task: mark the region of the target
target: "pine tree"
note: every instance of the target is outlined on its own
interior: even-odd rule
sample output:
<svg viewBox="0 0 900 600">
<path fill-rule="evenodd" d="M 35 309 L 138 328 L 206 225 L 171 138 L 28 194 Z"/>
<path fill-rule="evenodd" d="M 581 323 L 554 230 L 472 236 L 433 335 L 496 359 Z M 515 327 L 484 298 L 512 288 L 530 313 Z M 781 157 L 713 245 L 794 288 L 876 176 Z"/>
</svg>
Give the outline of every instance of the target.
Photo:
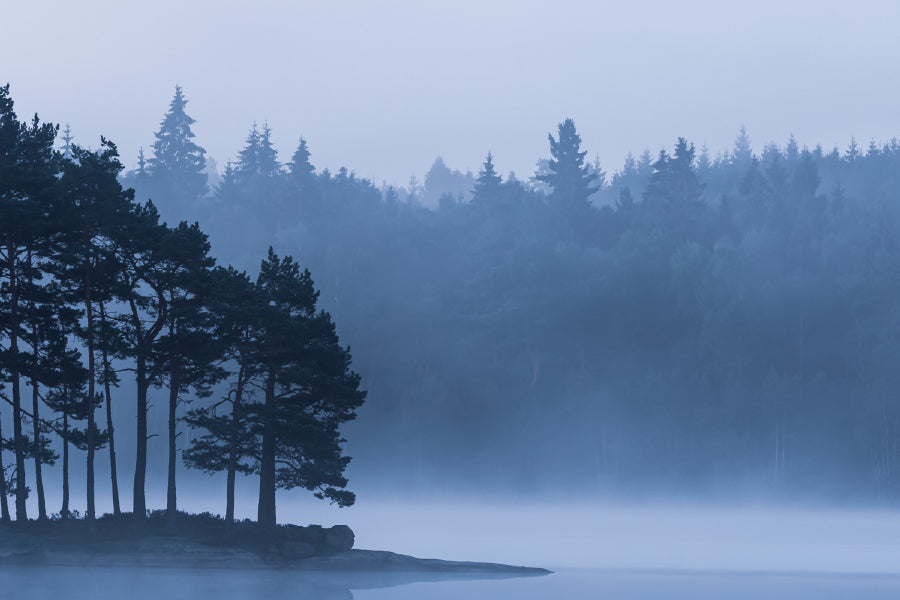
<svg viewBox="0 0 900 600">
<path fill-rule="evenodd" d="M 500 191 L 502 178 L 496 172 L 493 162 L 493 156 L 491 152 L 488 153 L 475 183 L 473 197 L 473 202 L 477 204 L 487 204 L 497 201 Z"/>
<path fill-rule="evenodd" d="M 259 137 L 258 155 L 259 165 L 259 174 L 264 177 L 269 178 L 275 177 L 281 173 L 281 166 L 277 158 L 277 152 L 271 140 L 271 130 L 267 121 L 263 125 L 263 129 Z"/>
<path fill-rule="evenodd" d="M 693 143 L 689 144 L 685 138 L 678 138 L 671 163 L 670 170 L 672 177 L 673 192 L 679 202 L 686 204 L 698 202 L 704 188 L 697 175 L 695 165 L 695 148 Z"/>
<path fill-rule="evenodd" d="M 593 212 L 593 207 L 589 199 L 599 188 L 592 185 L 598 178 L 596 174 L 591 172 L 584 160 L 587 152 L 580 149 L 581 139 L 576 130 L 574 122 L 570 117 L 558 125 L 558 136 L 555 140 L 552 134 L 548 134 L 552 159 L 548 163 L 548 172 L 537 176 L 538 180 L 550 186 L 552 202 L 570 222 L 590 216 Z"/>
<path fill-rule="evenodd" d="M 114 230 L 126 220 L 131 209 L 133 190 L 122 190 L 118 177 L 123 168 L 119 161 L 116 145 L 101 137 L 101 151 L 95 152 L 76 147 L 72 151 L 73 160 L 68 161 L 61 183 L 65 191 L 67 218 L 71 234 L 56 261 L 62 265 L 60 276 L 77 296 L 83 307 L 86 321 L 83 336 L 86 345 L 88 368 L 87 398 L 97 398 L 96 387 L 100 373 L 96 365 L 96 358 L 98 338 L 97 331 L 96 304 L 100 301 L 109 301 L 112 297 L 111 288 L 116 286 L 117 265 L 108 247 Z M 94 437 L 97 427 L 93 411 L 88 413 L 85 445 L 88 453 L 86 485 L 87 503 L 86 518 L 92 522 L 95 517 L 95 454 L 98 444 Z"/>
<path fill-rule="evenodd" d="M 421 203 L 424 191 L 424 189 L 414 173 L 410 177 L 407 186 L 407 193 L 406 202 L 409 204 Z"/>
<path fill-rule="evenodd" d="M 130 213 L 113 234 L 111 240 L 116 259 L 121 267 L 119 274 L 121 301 L 127 308 L 124 313 L 114 316 L 124 343 L 122 354 L 134 359 L 134 369 L 136 384 L 137 424 L 133 501 L 133 510 L 136 520 L 146 519 L 146 484 L 148 425 L 148 390 L 159 374 L 152 371 L 151 356 L 154 342 L 162 332 L 167 319 L 168 305 L 164 287 L 167 266 L 164 245 L 167 238 L 165 225 L 159 223 L 159 214 L 151 201 L 143 205 L 132 205 Z"/>
<path fill-rule="evenodd" d="M 0 355 L 0 368 L 5 379 L 11 386 L 13 413 L 13 441 L 15 460 L 16 520 L 27 521 L 25 470 L 26 457 L 30 444 L 23 432 L 24 416 L 21 389 L 22 366 L 28 361 L 27 355 L 20 346 L 26 299 L 23 294 L 31 282 L 42 279 L 41 264 L 43 258 L 52 254 L 51 244 L 55 236 L 54 193 L 59 163 L 58 154 L 53 149 L 57 128 L 50 124 L 42 124 L 36 115 L 29 126 L 19 122 L 14 111 L 8 85 L 0 87 L 0 282 L 0 314 L 0 330 L 6 335 L 7 347 Z"/>
<path fill-rule="evenodd" d="M 274 527 L 276 521 L 275 488 L 303 487 L 342 506 L 351 505 L 354 500 L 353 494 L 342 489 L 348 484 L 342 474 L 350 458 L 342 456 L 338 428 L 340 424 L 355 417 L 355 409 L 362 404 L 366 393 L 359 390 L 359 376 L 349 370 L 350 352 L 339 345 L 330 316 L 315 309 L 318 295 L 308 271 L 300 272 L 299 266 L 291 257 L 279 258 L 270 248 L 268 258 L 262 263 L 256 286 L 266 305 L 261 315 L 262 344 L 259 350 L 260 375 L 264 392 L 264 402 L 258 411 L 259 433 L 261 440 L 259 467 L 260 479 L 258 522 L 265 527 Z"/>
<path fill-rule="evenodd" d="M 310 161 L 311 155 L 306 140 L 301 136 L 299 144 L 292 157 L 289 167 L 289 171 L 294 180 L 303 185 L 310 181 L 315 176 L 315 168 Z"/>
<path fill-rule="evenodd" d="M 176 210 L 190 210 L 200 198 L 208 193 L 205 150 L 193 141 L 195 136 L 191 127 L 196 121 L 185 112 L 187 101 L 180 86 L 176 86 L 174 96 L 155 136 L 155 140 L 152 146 L 153 156 L 147 161 L 148 187 L 149 196 L 159 205 Z"/>
<path fill-rule="evenodd" d="M 165 333 L 155 340 L 149 362 L 153 385 L 168 386 L 168 453 L 167 516 L 170 525 L 174 525 L 177 509 L 176 474 L 176 437 L 177 411 L 184 393 L 192 389 L 197 397 L 206 397 L 211 394 L 211 387 L 225 376 L 218 364 L 224 352 L 213 334 L 213 319 L 202 299 L 208 297 L 211 289 L 210 271 L 215 262 L 209 255 L 209 242 L 196 223 L 190 226 L 183 222 L 179 226 L 168 231 L 163 244 L 165 262 L 159 269 L 162 274 L 155 285 L 161 292 L 161 301 L 166 304 Z"/>
<path fill-rule="evenodd" d="M 785 155 L 788 162 L 792 163 L 800 157 L 800 152 L 799 145 L 794 135 L 791 134 L 785 149 Z"/>
<path fill-rule="evenodd" d="M 225 521 L 230 525 L 234 522 L 235 485 L 237 472 L 248 476 L 255 471 L 254 462 L 259 458 L 256 449 L 256 437 L 248 408 L 253 391 L 251 384 L 258 375 L 257 353 L 262 342 L 258 319 L 264 308 L 254 285 L 246 274 L 231 267 L 217 269 L 212 279 L 216 285 L 210 296 L 209 308 L 216 321 L 216 339 L 222 346 L 227 357 L 234 366 L 226 395 L 219 401 L 209 406 L 190 411 L 185 419 L 191 428 L 205 430 L 204 434 L 193 439 L 191 447 L 182 452 L 186 466 L 210 473 L 226 471 L 226 502 Z M 217 411 L 223 405 L 228 407 L 228 412 L 222 414 Z"/>
<path fill-rule="evenodd" d="M 856 141 L 855 136 L 851 136 L 851 141 L 847 149 L 845 156 L 847 162 L 852 163 L 858 160 L 862 155 L 859 149 L 859 147 Z"/>
<path fill-rule="evenodd" d="M 88 375 L 87 369 L 83 367 L 81 352 L 69 346 L 65 337 L 54 338 L 54 348 L 47 354 L 51 361 L 49 367 L 53 377 L 48 382 L 49 390 L 45 397 L 46 404 L 59 415 L 56 426 L 63 443 L 62 468 L 62 503 L 60 514 L 64 519 L 70 517 L 70 447 L 84 441 L 84 435 L 73 426 L 73 421 L 81 421 L 87 419 L 87 414 L 96 407 L 96 400 L 88 398 L 86 390 Z M 95 439 L 102 439 L 100 435 L 94 435 Z"/>
<path fill-rule="evenodd" d="M 709 172 L 712 167 L 712 162 L 707 145 L 704 143 L 698 156 L 697 165 L 698 174 L 702 177 L 709 173 Z"/>
<path fill-rule="evenodd" d="M 40 417 L 41 387 L 53 382 L 54 378 L 50 366 L 53 362 L 52 354 L 59 346 L 62 339 L 77 330 L 78 312 L 70 307 L 72 297 L 55 282 L 43 283 L 30 281 L 25 290 L 26 310 L 22 322 L 24 330 L 28 332 L 25 337 L 31 349 L 31 356 L 22 375 L 27 375 L 32 394 L 31 418 L 32 424 L 32 442 L 29 453 L 34 463 L 34 480 L 38 506 L 38 520 L 47 520 L 44 480 L 42 464 L 53 465 L 58 457 L 50 446 L 50 440 L 46 435 L 47 427 Z"/>
<path fill-rule="evenodd" d="M 703 189 L 698 177 L 694 165 L 695 149 L 693 144 L 689 144 L 684 138 L 678 138 L 674 153 L 671 158 L 665 150 L 660 150 L 657 160 L 653 165 L 653 172 L 644 194 L 645 200 L 661 203 L 673 207 L 686 207 L 698 201 Z"/>
<path fill-rule="evenodd" d="M 240 182 L 245 183 L 251 180 L 261 173 L 262 167 L 262 161 L 261 136 L 256 122 L 254 120 L 245 142 L 244 148 L 240 151 L 235 169 L 239 177 Z"/>
<path fill-rule="evenodd" d="M 732 155 L 732 163 L 742 172 L 749 167 L 753 156 L 750 139 L 744 126 L 741 126 L 737 137 Z"/>
</svg>

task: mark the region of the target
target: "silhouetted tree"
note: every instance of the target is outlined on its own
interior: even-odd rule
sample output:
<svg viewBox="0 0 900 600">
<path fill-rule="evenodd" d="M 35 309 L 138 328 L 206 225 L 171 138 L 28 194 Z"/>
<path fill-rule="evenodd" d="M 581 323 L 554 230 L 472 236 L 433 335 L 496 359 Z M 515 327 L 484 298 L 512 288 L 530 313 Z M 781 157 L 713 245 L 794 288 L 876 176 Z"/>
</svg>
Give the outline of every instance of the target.
<svg viewBox="0 0 900 600">
<path fill-rule="evenodd" d="M 230 524 L 234 522 L 235 482 L 237 473 L 248 475 L 254 472 L 259 458 L 255 433 L 247 405 L 253 391 L 251 384 L 258 375 L 258 354 L 262 341 L 259 320 L 264 308 L 261 297 L 247 275 L 230 267 L 217 269 L 212 278 L 215 287 L 209 298 L 209 309 L 216 323 L 216 340 L 224 347 L 225 355 L 232 363 L 232 371 L 227 392 L 223 398 L 210 406 L 191 410 L 185 418 L 191 428 L 206 430 L 202 436 L 193 438 L 191 447 L 182 452 L 186 466 L 210 473 L 226 470 L 226 523 Z M 223 405 L 228 407 L 228 412 L 218 412 Z"/>
<path fill-rule="evenodd" d="M 179 226 L 166 232 L 162 247 L 163 262 L 155 270 L 153 288 L 160 290 L 160 301 L 166 305 L 165 332 L 155 340 L 149 362 L 154 385 L 168 385 L 168 453 L 167 517 L 170 525 L 174 525 L 177 508 L 176 475 L 176 440 L 177 410 L 184 393 L 191 388 L 197 397 L 208 397 L 212 392 L 210 387 L 223 378 L 226 373 L 217 365 L 225 351 L 219 345 L 213 331 L 215 322 L 202 300 L 211 292 L 210 271 L 215 262 L 209 255 L 209 242 L 197 224 L 189 226 L 182 221 Z"/>
<path fill-rule="evenodd" d="M 64 519 L 70 517 L 70 447 L 73 443 L 77 446 L 85 437 L 79 434 L 78 430 L 72 426 L 72 422 L 85 420 L 90 412 L 94 410 L 97 399 L 88 397 L 86 391 L 88 373 L 82 364 L 81 353 L 76 349 L 68 347 L 65 337 L 55 339 L 55 348 L 47 355 L 52 358 L 51 368 L 54 376 L 49 382 L 49 390 L 45 397 L 45 401 L 50 408 L 59 414 L 57 429 L 63 442 L 62 465 L 62 502 L 60 514 Z"/>
<path fill-rule="evenodd" d="M 76 331 L 79 313 L 68 306 L 72 299 L 71 295 L 65 293 L 54 281 L 43 285 L 30 280 L 23 293 L 27 299 L 22 324 L 27 333 L 24 338 L 30 346 L 31 355 L 23 373 L 28 377 L 32 395 L 31 415 L 32 427 L 32 442 L 29 453 L 34 463 L 34 480 L 38 504 L 38 520 L 47 520 L 47 515 L 42 464 L 53 465 L 59 456 L 49 446 L 50 440 L 46 435 L 47 427 L 40 417 L 41 387 L 55 380 L 50 366 L 53 362 L 52 354 L 58 350 L 65 337 Z"/>
<path fill-rule="evenodd" d="M 97 302 L 111 300 L 118 268 L 111 240 L 119 226 L 128 219 L 133 197 L 133 190 L 123 190 L 117 178 L 123 167 L 119 161 L 116 145 L 101 137 L 101 150 L 97 153 L 74 146 L 71 160 L 67 162 L 61 182 L 67 204 L 63 208 L 71 232 L 64 249 L 56 258 L 64 267 L 59 276 L 64 280 L 83 308 L 85 319 L 83 332 L 88 366 L 87 397 L 93 399 L 97 397 L 96 385 L 100 374 L 96 364 L 98 337 L 98 325 L 95 311 Z M 97 430 L 94 411 L 87 413 L 86 435 L 87 465 L 86 489 L 87 503 L 86 518 L 92 522 L 96 516 L 95 499 L 95 451 L 100 445 L 94 437 Z"/>
<path fill-rule="evenodd" d="M 294 179 L 302 187 L 313 179 L 315 173 L 315 169 L 310 160 L 311 156 L 306 140 L 302 136 L 296 149 L 289 164 L 289 172 Z"/>
<path fill-rule="evenodd" d="M 590 171 L 584 160 L 587 152 L 581 150 L 581 138 L 578 134 L 573 119 L 567 119 L 558 125 L 558 135 L 556 139 L 548 133 L 552 158 L 547 162 L 548 172 L 538 175 L 536 179 L 551 187 L 550 202 L 569 226 L 578 226 L 584 235 L 584 226 L 594 214 L 594 209 L 589 199 L 599 188 L 593 185 L 598 178 L 597 174 Z"/>
<path fill-rule="evenodd" d="M 473 203 L 478 204 L 488 204 L 496 201 L 499 194 L 502 178 L 497 174 L 493 164 L 493 154 L 489 152 L 475 182 L 473 194 Z"/>
<path fill-rule="evenodd" d="M 163 330 L 169 309 L 164 284 L 167 274 L 165 243 L 167 239 L 165 225 L 159 223 L 159 215 L 151 201 L 144 205 L 133 205 L 128 218 L 120 225 L 112 239 L 116 259 L 121 266 L 118 282 L 124 286 L 122 300 L 127 307 L 126 311 L 115 317 L 127 346 L 123 353 L 134 359 L 137 413 L 136 450 L 133 499 L 133 511 L 136 518 L 142 521 L 146 516 L 146 499 L 145 495 L 148 433 L 147 428 L 148 390 L 158 374 L 151 370 L 153 366 L 150 362 L 154 342 Z"/>
<path fill-rule="evenodd" d="M 342 474 L 350 459 L 341 455 L 339 424 L 355 417 L 355 409 L 361 405 L 366 393 L 359 391 L 359 376 L 349 370 L 350 353 L 339 345 L 330 316 L 316 310 L 317 292 L 308 271 L 300 272 L 299 266 L 291 257 L 280 258 L 271 250 L 262 264 L 256 286 L 266 305 L 260 317 L 262 334 L 258 358 L 265 400 L 258 413 L 261 442 L 259 471 L 260 479 L 258 522 L 267 528 L 276 524 L 275 493 L 276 487 L 303 487 L 342 506 L 354 503 L 353 493 L 343 490 L 347 483 Z"/>
<path fill-rule="evenodd" d="M 195 136 L 191 127 L 196 121 L 185 112 L 187 101 L 180 86 L 176 86 L 174 96 L 156 134 L 152 148 L 153 156 L 147 161 L 146 168 L 148 184 L 147 189 L 141 191 L 169 210 L 187 211 L 190 215 L 197 200 L 208 193 L 205 150 L 193 141 Z"/>
<path fill-rule="evenodd" d="M 27 355 L 20 347 L 25 297 L 23 293 L 30 283 L 41 279 L 40 258 L 47 255 L 46 246 L 54 236 L 53 194 L 58 166 L 58 155 L 53 148 L 57 128 L 51 124 L 41 124 L 36 115 L 29 126 L 19 122 L 14 111 L 8 85 L 0 87 L 0 283 L 0 311 L 2 318 L 0 329 L 7 339 L 7 349 L 0 354 L 0 370 L 11 386 L 13 413 L 13 441 L 15 453 L 16 520 L 27 521 L 25 473 L 26 454 L 29 444 L 22 430 L 23 420 L 20 379 Z"/>
</svg>

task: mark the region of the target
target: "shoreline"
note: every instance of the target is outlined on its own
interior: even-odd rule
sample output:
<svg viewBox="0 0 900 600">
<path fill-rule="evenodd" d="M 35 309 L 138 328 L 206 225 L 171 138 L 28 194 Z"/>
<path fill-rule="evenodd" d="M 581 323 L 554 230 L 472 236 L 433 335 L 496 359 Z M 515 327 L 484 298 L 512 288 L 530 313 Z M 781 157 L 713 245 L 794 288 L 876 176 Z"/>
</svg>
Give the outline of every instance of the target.
<svg viewBox="0 0 900 600">
<path fill-rule="evenodd" d="M 484 578 L 527 577 L 548 575 L 554 572 L 544 568 L 471 561 L 452 561 L 433 558 L 421 558 L 380 550 L 353 549 L 335 554 L 298 559 L 287 559 L 244 551 L 223 551 L 214 548 L 194 550 L 190 552 L 172 554 L 161 551 L 142 551 L 134 548 L 129 551 L 102 550 L 87 546 L 83 548 L 49 549 L 35 547 L 10 551 L 0 546 L 0 568 L 8 566 L 179 569 L 204 570 L 240 569 L 253 570 L 277 570 L 313 574 L 357 574 L 402 573 L 427 575 L 439 577 Z"/>
<path fill-rule="evenodd" d="M 201 525 L 190 518 L 182 521 L 177 529 L 156 525 L 136 527 L 125 522 L 114 524 L 108 521 L 103 526 L 90 528 L 82 521 L 30 523 L 24 527 L 14 525 L 0 525 L 0 566 L 146 567 L 150 568 L 284 570 L 308 573 L 409 573 L 445 577 L 514 577 L 547 575 L 552 572 L 542 568 L 473 561 L 452 561 L 433 558 L 420 558 L 382 550 L 353 549 L 355 535 L 345 524 L 332 527 L 282 525 L 271 531 L 263 531 L 248 522 L 229 529 Z"/>
</svg>

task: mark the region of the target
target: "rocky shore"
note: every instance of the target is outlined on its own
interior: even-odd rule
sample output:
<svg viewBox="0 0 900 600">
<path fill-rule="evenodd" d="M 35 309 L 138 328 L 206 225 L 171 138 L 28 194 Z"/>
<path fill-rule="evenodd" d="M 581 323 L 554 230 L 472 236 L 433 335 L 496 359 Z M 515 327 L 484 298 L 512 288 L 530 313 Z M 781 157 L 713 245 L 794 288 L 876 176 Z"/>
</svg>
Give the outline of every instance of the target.
<svg viewBox="0 0 900 600">
<path fill-rule="evenodd" d="M 550 572 L 544 569 L 489 563 L 447 561 L 435 559 L 424 559 L 383 551 L 353 549 L 355 539 L 352 530 L 346 524 L 332 527 L 279 525 L 275 530 L 261 531 L 252 523 L 238 523 L 228 529 L 212 517 L 186 515 L 174 526 L 154 519 L 139 525 L 125 519 L 101 519 L 91 526 L 82 521 L 57 521 L 0 526 L 0 565 L 29 565 L 214 569 L 285 569 L 313 572 L 378 573 L 420 573 L 435 576 L 473 576 L 508 577 L 544 575 Z"/>
</svg>

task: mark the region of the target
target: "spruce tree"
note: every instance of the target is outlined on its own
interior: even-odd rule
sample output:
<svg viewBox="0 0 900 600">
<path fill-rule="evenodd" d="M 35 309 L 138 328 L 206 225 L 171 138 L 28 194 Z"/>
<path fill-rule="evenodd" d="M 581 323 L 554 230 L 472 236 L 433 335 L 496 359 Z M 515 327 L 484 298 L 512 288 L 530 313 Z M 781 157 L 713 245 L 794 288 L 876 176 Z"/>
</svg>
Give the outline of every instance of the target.
<svg viewBox="0 0 900 600">
<path fill-rule="evenodd" d="M 195 136 L 191 127 L 196 121 L 185 112 L 187 101 L 180 86 L 176 86 L 174 96 L 156 134 L 152 149 L 153 155 L 147 162 L 146 168 L 148 184 L 146 192 L 157 204 L 175 211 L 186 211 L 191 214 L 197 200 L 208 193 L 205 150 L 193 141 Z"/>
<path fill-rule="evenodd" d="M 291 176 L 301 185 L 310 181 L 314 177 L 315 171 L 315 167 L 310 163 L 311 154 L 306 140 L 301 136 L 298 146 L 293 155 L 291 161 L 288 166 Z"/>
<path fill-rule="evenodd" d="M 578 134 L 573 120 L 569 118 L 558 125 L 558 136 L 556 140 L 551 133 L 548 136 L 552 158 L 548 161 L 548 172 L 538 175 L 536 179 L 551 186 L 551 201 L 556 208 L 561 211 L 563 218 L 571 222 L 591 216 L 594 211 L 589 198 L 599 189 L 592 184 L 598 179 L 597 174 L 591 172 L 584 160 L 587 152 L 581 150 L 581 138 Z"/>
<path fill-rule="evenodd" d="M 264 177 L 269 178 L 275 177 L 281 173 L 281 166 L 278 161 L 277 156 L 277 151 L 274 146 L 271 139 L 271 129 L 267 121 L 264 123 L 262 132 L 259 137 L 258 157 L 259 161 L 259 174 Z"/>
<path fill-rule="evenodd" d="M 735 141 L 735 145 L 731 157 L 734 166 L 738 168 L 739 172 L 742 172 L 750 166 L 753 156 L 751 143 L 745 127 L 741 126 L 737 137 Z"/>
<path fill-rule="evenodd" d="M 254 121 L 246 139 L 244 147 L 239 154 L 235 170 L 241 183 L 246 183 L 254 178 L 262 172 L 262 162 L 261 135 L 259 131 L 257 123 Z"/>
<path fill-rule="evenodd" d="M 493 162 L 493 156 L 491 152 L 488 153 L 475 183 L 472 203 L 487 205 L 492 202 L 496 202 L 500 192 L 502 178 L 496 172 Z"/>
</svg>

